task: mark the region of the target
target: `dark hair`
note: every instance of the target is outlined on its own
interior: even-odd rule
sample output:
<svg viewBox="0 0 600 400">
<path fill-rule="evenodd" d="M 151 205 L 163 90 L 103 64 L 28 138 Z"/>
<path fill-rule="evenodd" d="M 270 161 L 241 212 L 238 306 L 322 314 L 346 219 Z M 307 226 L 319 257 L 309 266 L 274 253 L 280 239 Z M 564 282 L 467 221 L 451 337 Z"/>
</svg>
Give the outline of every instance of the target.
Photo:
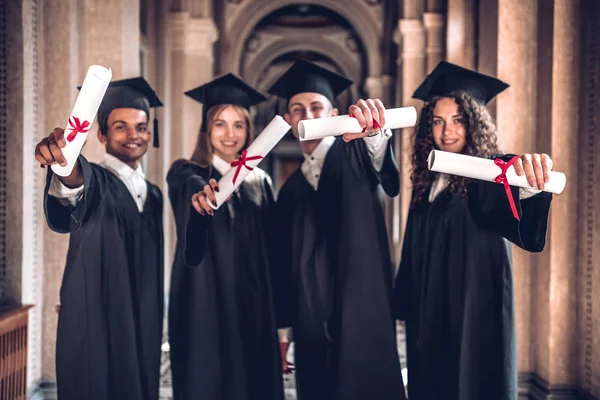
<svg viewBox="0 0 600 400">
<path fill-rule="evenodd" d="M 211 133 L 214 122 L 227 107 L 231 107 L 244 117 L 247 128 L 246 140 L 242 149 L 244 151 L 254 139 L 253 125 L 248 110 L 241 106 L 229 104 L 219 104 L 210 108 L 207 112 L 207 119 L 206 124 L 207 128 L 206 133 L 200 130 L 196 146 L 191 158 L 192 161 L 204 167 L 207 167 L 211 165 L 214 151 L 211 141 Z"/>
<path fill-rule="evenodd" d="M 427 159 L 429 154 L 433 149 L 437 149 L 433 136 L 433 112 L 438 101 L 443 98 L 453 99 L 458 105 L 459 111 L 465 118 L 466 138 L 466 144 L 460 153 L 483 158 L 489 158 L 498 152 L 496 129 L 491 116 L 485 106 L 464 92 L 457 92 L 445 96 L 433 97 L 426 103 L 421 111 L 418 124 L 414 132 L 413 139 L 412 168 L 411 179 L 413 186 L 412 204 L 425 200 L 428 195 L 431 186 L 436 178 L 436 173 L 428 170 Z M 470 179 L 457 176 L 450 176 L 448 189 L 452 195 L 466 196 Z"/>
</svg>

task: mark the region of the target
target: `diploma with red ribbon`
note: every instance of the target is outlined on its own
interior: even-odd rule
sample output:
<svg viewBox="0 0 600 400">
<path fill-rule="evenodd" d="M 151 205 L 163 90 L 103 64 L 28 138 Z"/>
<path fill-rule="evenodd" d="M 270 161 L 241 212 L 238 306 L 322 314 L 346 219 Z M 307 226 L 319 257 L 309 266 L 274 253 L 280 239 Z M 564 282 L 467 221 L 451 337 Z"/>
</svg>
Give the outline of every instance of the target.
<svg viewBox="0 0 600 400">
<path fill-rule="evenodd" d="M 88 70 L 80 91 L 65 129 L 66 145 L 62 150 L 66 160 L 67 164 L 64 168 L 57 164 L 52 165 L 53 172 L 60 176 L 66 176 L 70 175 L 83 146 L 112 77 L 111 70 L 98 65 L 91 65 Z"/>
<path fill-rule="evenodd" d="M 428 168 L 433 171 L 475 179 L 494 182 L 503 185 L 505 189 L 510 207 L 515 218 L 519 219 L 515 203 L 510 187 L 511 186 L 526 188 L 531 188 L 527 180 L 526 176 L 518 176 L 515 171 L 512 165 L 519 157 L 517 155 L 507 162 L 499 158 L 493 160 L 437 150 L 433 150 L 429 155 L 428 160 Z M 564 173 L 554 171 L 550 171 L 549 176 L 549 181 L 545 183 L 543 191 L 552 193 L 559 194 L 563 191 L 566 184 L 566 177 Z"/>
<path fill-rule="evenodd" d="M 306 120 L 300 121 L 298 125 L 298 132 L 301 141 L 319 139 L 330 136 L 338 136 L 347 133 L 361 133 L 365 131 L 360 125 L 354 116 L 352 114 L 346 115 Z M 396 129 L 413 127 L 416 123 L 417 119 L 417 113 L 415 107 L 400 107 L 402 108 L 389 109 L 385 110 L 385 126 L 380 126 L 378 121 L 374 121 L 374 129 Z"/>
<path fill-rule="evenodd" d="M 268 154 L 290 129 L 290 125 L 280 116 L 275 116 L 273 119 L 240 156 L 240 157 L 231 163 L 231 167 L 219 181 L 219 192 L 215 194 L 217 205 L 216 207 L 209 202 L 209 204 L 213 209 L 218 209 L 229 197 L 261 161 Z"/>
</svg>

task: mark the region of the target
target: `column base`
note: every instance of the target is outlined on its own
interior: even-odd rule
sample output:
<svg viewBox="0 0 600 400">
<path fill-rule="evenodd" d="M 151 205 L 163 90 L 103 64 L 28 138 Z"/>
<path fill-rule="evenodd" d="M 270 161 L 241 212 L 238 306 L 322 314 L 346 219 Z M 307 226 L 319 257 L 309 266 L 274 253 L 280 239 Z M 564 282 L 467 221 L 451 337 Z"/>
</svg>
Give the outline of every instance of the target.
<svg viewBox="0 0 600 400">
<path fill-rule="evenodd" d="M 576 385 L 551 385 L 544 379 L 535 373 L 519 373 L 519 400 L 600 400 L 596 397 L 584 391 Z"/>
</svg>

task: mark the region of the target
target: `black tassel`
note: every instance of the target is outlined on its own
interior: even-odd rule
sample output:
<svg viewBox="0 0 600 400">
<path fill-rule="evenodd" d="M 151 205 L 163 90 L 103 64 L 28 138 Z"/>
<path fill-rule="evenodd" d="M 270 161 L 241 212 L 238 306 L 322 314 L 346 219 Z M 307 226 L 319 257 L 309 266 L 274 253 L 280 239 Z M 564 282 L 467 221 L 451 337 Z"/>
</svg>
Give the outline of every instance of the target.
<svg viewBox="0 0 600 400">
<path fill-rule="evenodd" d="M 160 147 L 159 146 L 159 132 L 158 121 L 156 117 L 156 111 L 155 111 L 153 123 L 153 129 L 154 141 L 153 146 L 156 148 Z"/>
</svg>

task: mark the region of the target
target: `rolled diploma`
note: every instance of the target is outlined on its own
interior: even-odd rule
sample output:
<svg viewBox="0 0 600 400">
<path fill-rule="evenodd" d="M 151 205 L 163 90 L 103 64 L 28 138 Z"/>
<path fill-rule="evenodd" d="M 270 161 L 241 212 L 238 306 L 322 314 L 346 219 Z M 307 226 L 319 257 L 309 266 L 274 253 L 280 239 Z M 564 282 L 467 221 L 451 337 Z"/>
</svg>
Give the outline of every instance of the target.
<svg viewBox="0 0 600 400">
<path fill-rule="evenodd" d="M 437 150 L 432 150 L 428 157 L 428 168 L 433 171 L 475 179 L 494 182 L 496 177 L 501 173 L 500 167 L 495 164 L 493 160 L 481 158 Z M 545 183 L 543 191 L 552 193 L 559 194 L 563 191 L 566 184 L 566 177 L 564 173 L 552 171 L 549 174 L 549 182 Z M 511 186 L 515 186 L 525 188 L 531 188 L 527 180 L 526 176 L 518 176 L 515 171 L 512 165 L 507 170 L 506 175 L 508 182 Z"/>
<path fill-rule="evenodd" d="M 61 149 L 68 165 L 62 167 L 57 164 L 51 166 L 53 172 L 60 176 L 69 176 L 81 151 L 100 105 L 103 99 L 112 77 L 112 73 L 110 69 L 97 65 L 93 65 L 89 67 L 71 114 L 64 133 L 66 142 L 66 146 Z"/>
<path fill-rule="evenodd" d="M 330 136 L 338 136 L 347 133 L 361 133 L 363 129 L 356 119 L 347 115 L 299 121 L 298 130 L 301 141 L 318 139 Z M 385 129 L 395 129 L 412 127 L 416 124 L 417 118 L 416 108 L 412 107 L 405 107 L 385 110 Z"/>
<path fill-rule="evenodd" d="M 257 156 L 262 156 L 263 158 L 249 160 L 244 163 L 249 167 L 254 169 L 282 138 L 289 131 L 290 127 L 281 116 L 276 115 L 273 119 L 256 138 L 247 149 L 247 158 L 251 158 Z M 219 192 L 215 193 L 215 198 L 218 206 L 215 206 L 209 202 L 209 205 L 215 210 L 219 208 L 246 178 L 251 171 L 243 165 L 231 167 L 219 181 Z M 239 167 L 239 172 L 234 184 L 233 179 Z"/>
</svg>

